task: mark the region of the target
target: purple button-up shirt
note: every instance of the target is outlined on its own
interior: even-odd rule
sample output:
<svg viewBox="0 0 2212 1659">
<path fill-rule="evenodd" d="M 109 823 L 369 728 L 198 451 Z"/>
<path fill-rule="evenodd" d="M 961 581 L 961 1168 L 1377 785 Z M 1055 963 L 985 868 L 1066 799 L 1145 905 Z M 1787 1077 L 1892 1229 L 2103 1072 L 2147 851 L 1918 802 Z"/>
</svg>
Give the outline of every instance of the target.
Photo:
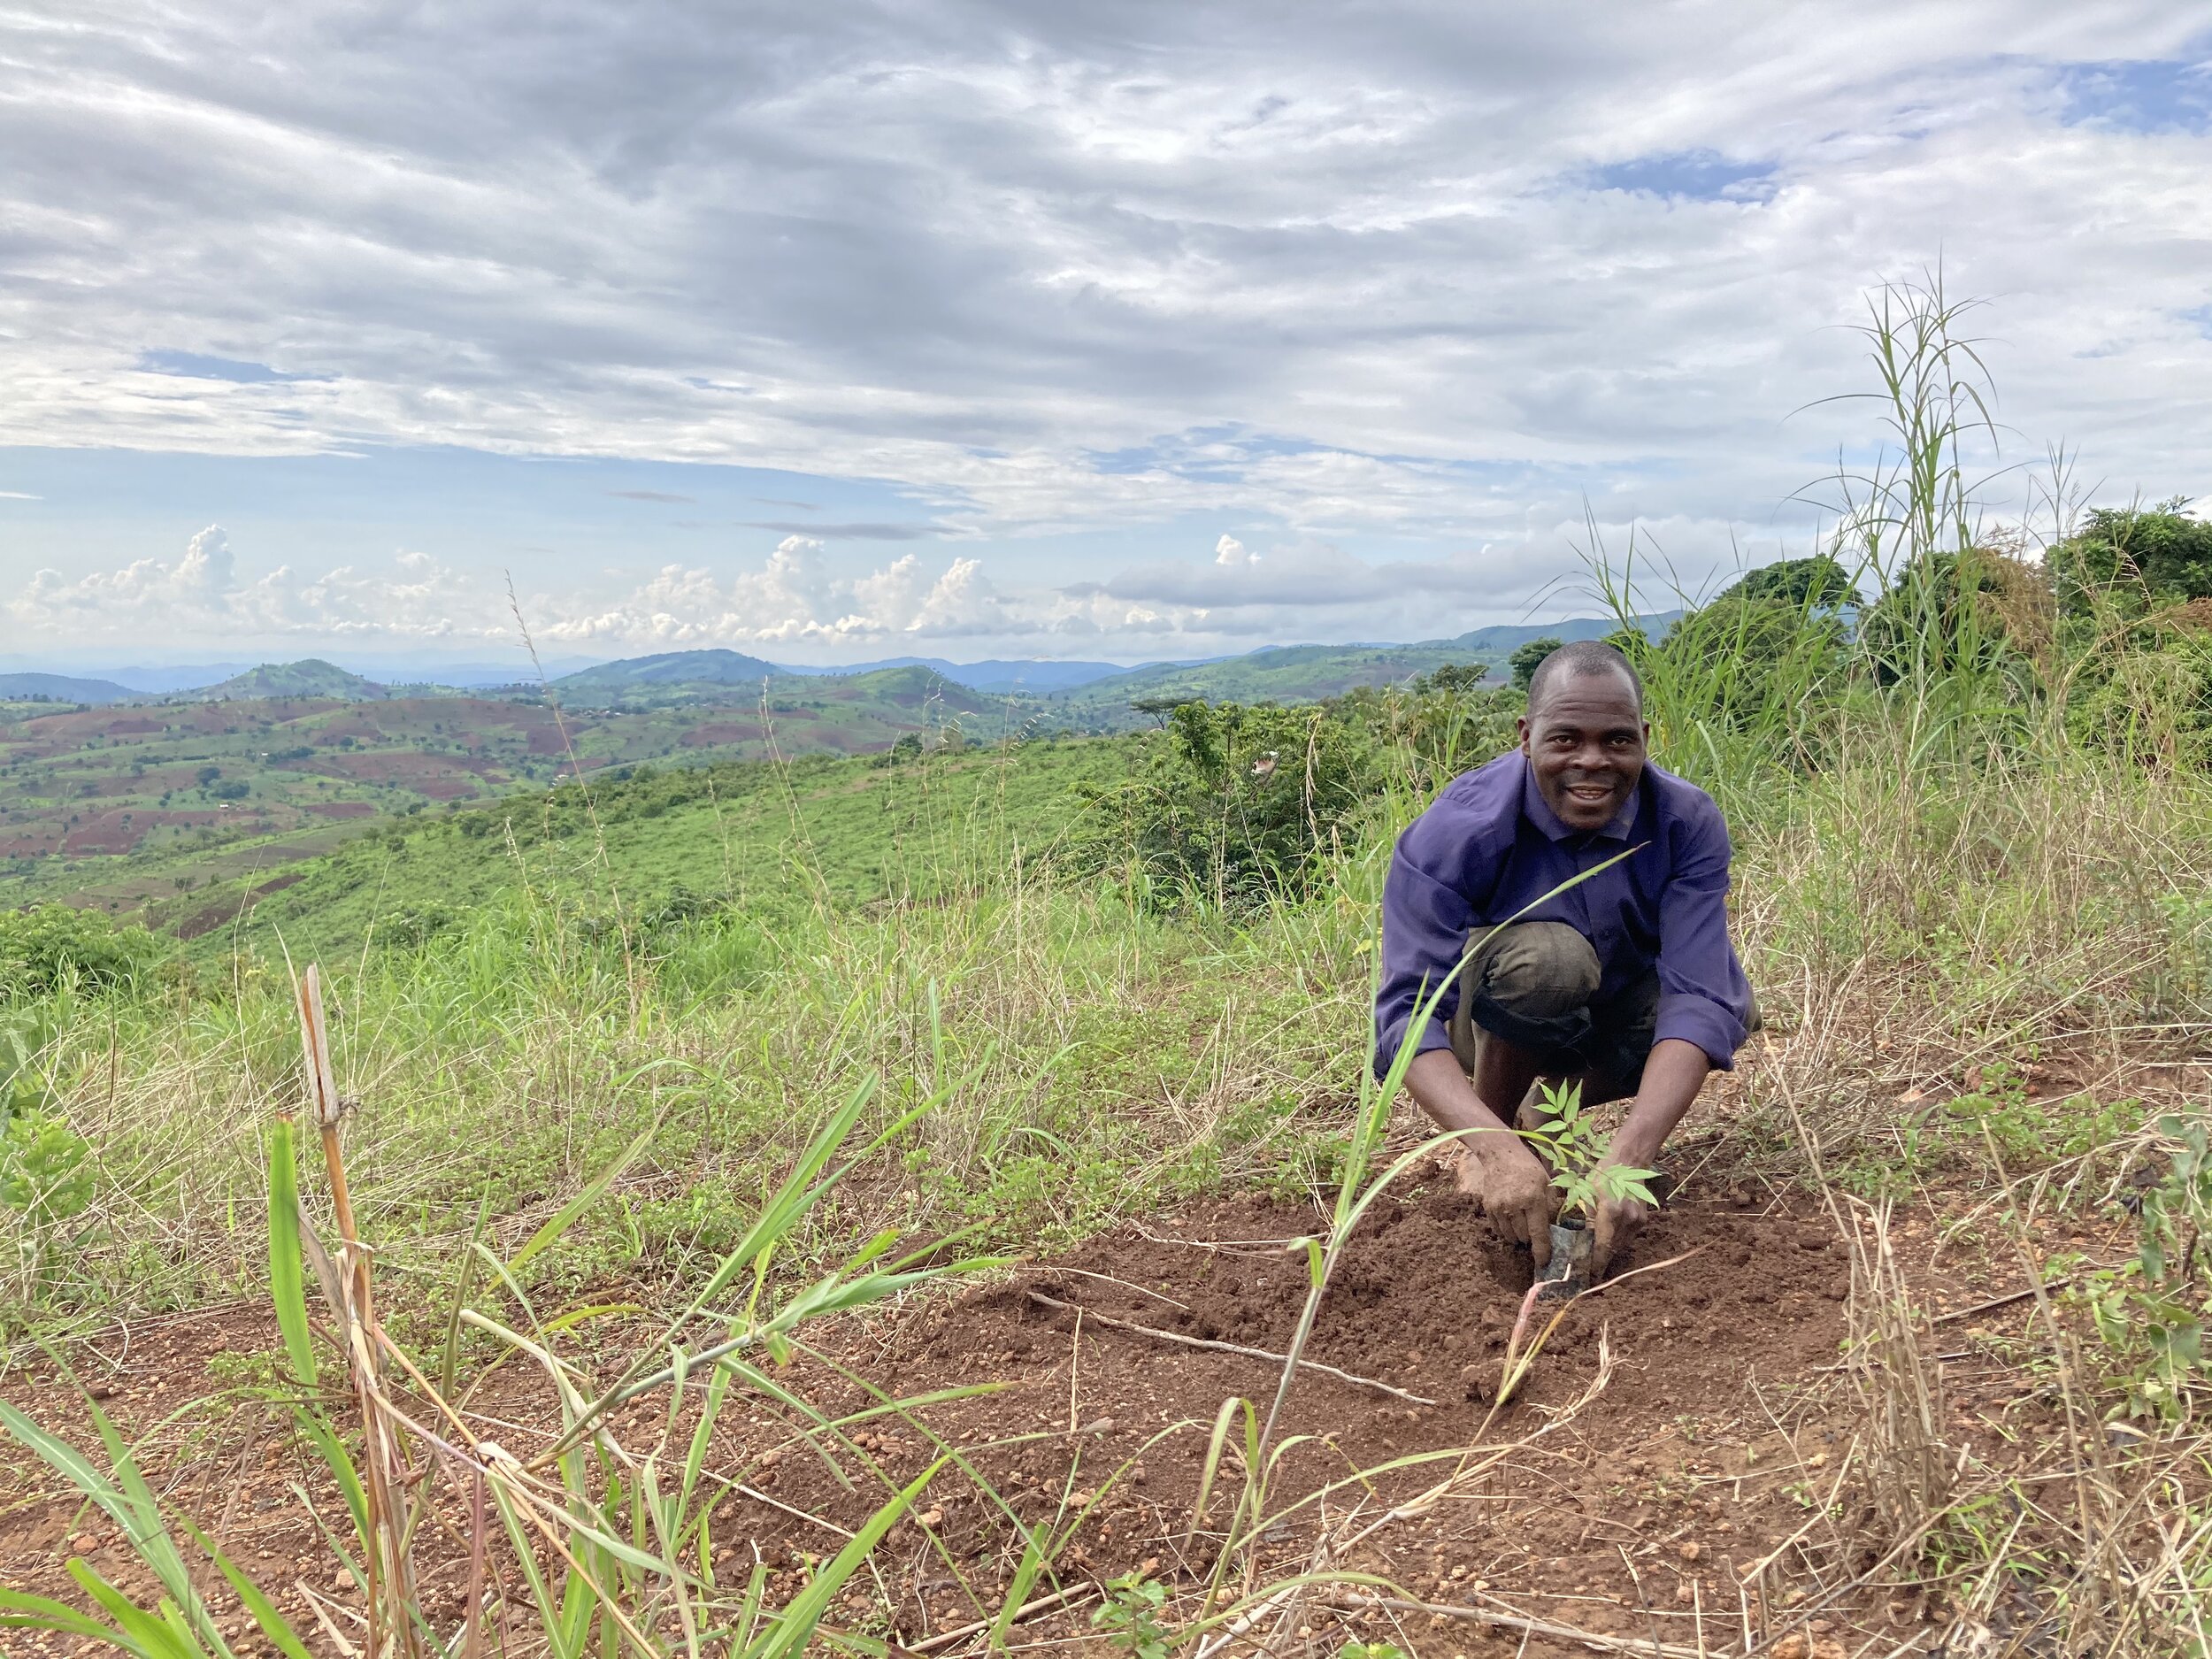
<svg viewBox="0 0 2212 1659">
<path fill-rule="evenodd" d="M 1731 849 L 1724 820 L 1712 799 L 1691 783 L 1647 763 L 1634 794 L 1609 825 L 1587 834 L 1572 830 L 1543 802 L 1525 757 L 1517 749 L 1455 780 L 1398 841 L 1384 890 L 1381 977 L 1376 1009 L 1378 1076 L 1394 1061 L 1425 996 L 1457 965 L 1471 931 L 1505 921 L 1571 877 L 1634 847 L 1626 859 L 1517 918 L 1567 923 L 1591 942 L 1603 971 L 1598 999 L 1609 999 L 1655 968 L 1660 984 L 1655 1041 L 1675 1037 L 1698 1044 L 1716 1067 L 1727 1070 L 1746 1036 L 1751 992 L 1728 935 L 1726 909 Z M 1460 983 L 1455 980 L 1416 1041 L 1416 1053 L 1448 1046 L 1447 1022 L 1456 1006 Z"/>
</svg>

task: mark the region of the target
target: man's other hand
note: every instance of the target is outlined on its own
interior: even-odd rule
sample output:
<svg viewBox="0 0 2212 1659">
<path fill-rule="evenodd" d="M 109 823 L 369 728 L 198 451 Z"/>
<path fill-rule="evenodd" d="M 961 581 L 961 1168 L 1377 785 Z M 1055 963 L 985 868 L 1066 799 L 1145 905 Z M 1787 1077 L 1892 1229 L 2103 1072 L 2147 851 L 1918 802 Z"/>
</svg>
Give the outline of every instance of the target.
<svg viewBox="0 0 2212 1659">
<path fill-rule="evenodd" d="M 1486 1215 L 1505 1240 L 1529 1244 L 1539 1272 L 1548 1265 L 1551 1251 L 1550 1228 L 1555 1210 L 1555 1195 L 1545 1167 L 1525 1145 L 1503 1135 L 1480 1137 L 1466 1155 L 1477 1166 Z"/>
<path fill-rule="evenodd" d="M 1600 1202 L 1593 1224 L 1592 1253 L 1589 1271 L 1593 1284 L 1604 1280 L 1617 1262 L 1624 1260 L 1630 1248 L 1649 1218 L 1650 1208 L 1632 1197 L 1623 1196 Z"/>
</svg>

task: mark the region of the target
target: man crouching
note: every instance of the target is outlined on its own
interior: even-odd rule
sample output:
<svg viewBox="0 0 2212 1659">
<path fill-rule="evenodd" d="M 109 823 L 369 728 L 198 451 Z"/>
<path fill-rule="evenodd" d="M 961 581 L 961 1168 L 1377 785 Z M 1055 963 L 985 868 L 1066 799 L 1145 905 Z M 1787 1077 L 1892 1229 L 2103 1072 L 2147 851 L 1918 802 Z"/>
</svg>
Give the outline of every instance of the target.
<svg viewBox="0 0 2212 1659">
<path fill-rule="evenodd" d="M 1649 1169 L 1714 1068 L 1728 1070 L 1755 1018 L 1750 989 L 1727 933 L 1730 841 L 1720 810 L 1702 790 L 1647 762 L 1641 683 L 1625 657 L 1610 646 L 1585 641 L 1546 657 L 1531 682 L 1518 749 L 1455 780 L 1399 839 L 1385 889 L 1376 1068 L 1382 1075 L 1410 1033 L 1417 1053 L 1405 1075 L 1409 1092 L 1440 1129 L 1466 1132 L 1458 1177 L 1507 1238 L 1529 1243 L 1540 1271 L 1548 1263 L 1555 1200 L 1546 1168 L 1508 1125 L 1538 1078 L 1578 1079 L 1587 1103 L 1634 1097 L 1603 1162 Z M 1593 1220 L 1592 1279 L 1615 1265 L 1647 1217 L 1632 1196 L 1605 1200 Z M 1419 1006 L 1471 949 L 1474 955 L 1437 1007 L 1445 1019 L 1409 1033 Z M 1626 851 L 1628 857 L 1529 910 L 1552 889 Z"/>
</svg>

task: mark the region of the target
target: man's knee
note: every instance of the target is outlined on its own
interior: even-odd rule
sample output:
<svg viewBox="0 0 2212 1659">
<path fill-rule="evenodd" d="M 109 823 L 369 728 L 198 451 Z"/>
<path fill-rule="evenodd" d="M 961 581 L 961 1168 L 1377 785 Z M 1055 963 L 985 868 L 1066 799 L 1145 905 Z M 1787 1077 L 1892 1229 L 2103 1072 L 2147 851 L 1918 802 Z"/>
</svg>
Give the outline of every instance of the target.
<svg viewBox="0 0 2212 1659">
<path fill-rule="evenodd" d="M 1542 1055 L 1574 1048 L 1590 1031 L 1589 1003 L 1601 979 L 1601 969 L 1593 948 L 1577 931 L 1561 923 L 1517 924 L 1501 930 L 1478 949 L 1468 964 L 1458 1007 L 1449 1024 L 1450 1044 L 1471 1074 L 1479 1064 L 1482 1033 Z"/>
<path fill-rule="evenodd" d="M 1479 952 L 1471 969 L 1475 986 L 1486 1000 L 1525 1018 L 1552 1020 L 1588 1006 L 1599 988 L 1603 971 L 1594 949 L 1582 934 L 1565 923 L 1530 922 L 1505 927 Z"/>
</svg>

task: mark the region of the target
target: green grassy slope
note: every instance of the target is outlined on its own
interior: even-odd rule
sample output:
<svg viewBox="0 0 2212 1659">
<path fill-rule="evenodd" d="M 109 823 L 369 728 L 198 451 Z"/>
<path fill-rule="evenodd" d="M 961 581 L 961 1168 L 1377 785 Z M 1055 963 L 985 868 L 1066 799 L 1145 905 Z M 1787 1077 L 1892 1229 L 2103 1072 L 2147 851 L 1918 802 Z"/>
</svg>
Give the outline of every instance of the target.
<svg viewBox="0 0 2212 1659">
<path fill-rule="evenodd" d="M 189 701 L 316 697 L 350 701 L 380 701 L 388 695 L 383 687 L 321 659 L 303 659 L 288 664 L 265 664 L 215 685 L 189 694 Z"/>
<path fill-rule="evenodd" d="M 1004 875 L 1015 862 L 1045 856 L 1071 822 L 1076 784 L 1116 775 L 1125 764 L 1123 743 L 1109 740 L 1033 744 L 1018 749 L 937 752 L 897 765 L 821 756 L 788 764 L 738 763 L 598 780 L 587 797 L 572 783 L 456 812 L 400 819 L 331 852 L 276 866 L 243 864 L 218 881 L 150 905 L 142 919 L 186 938 L 195 956 L 210 962 L 243 946 L 268 955 L 353 956 L 368 939 L 419 940 L 457 924 L 468 911 L 518 892 L 603 919 L 648 918 L 701 900 L 760 912 L 936 895 Z"/>
<path fill-rule="evenodd" d="M 786 678 L 778 665 L 757 657 L 719 648 L 658 654 L 603 664 L 561 677 L 553 683 L 557 693 L 568 702 L 618 701 L 645 689 L 682 687 L 746 686 L 757 689 L 764 680 Z"/>
</svg>

